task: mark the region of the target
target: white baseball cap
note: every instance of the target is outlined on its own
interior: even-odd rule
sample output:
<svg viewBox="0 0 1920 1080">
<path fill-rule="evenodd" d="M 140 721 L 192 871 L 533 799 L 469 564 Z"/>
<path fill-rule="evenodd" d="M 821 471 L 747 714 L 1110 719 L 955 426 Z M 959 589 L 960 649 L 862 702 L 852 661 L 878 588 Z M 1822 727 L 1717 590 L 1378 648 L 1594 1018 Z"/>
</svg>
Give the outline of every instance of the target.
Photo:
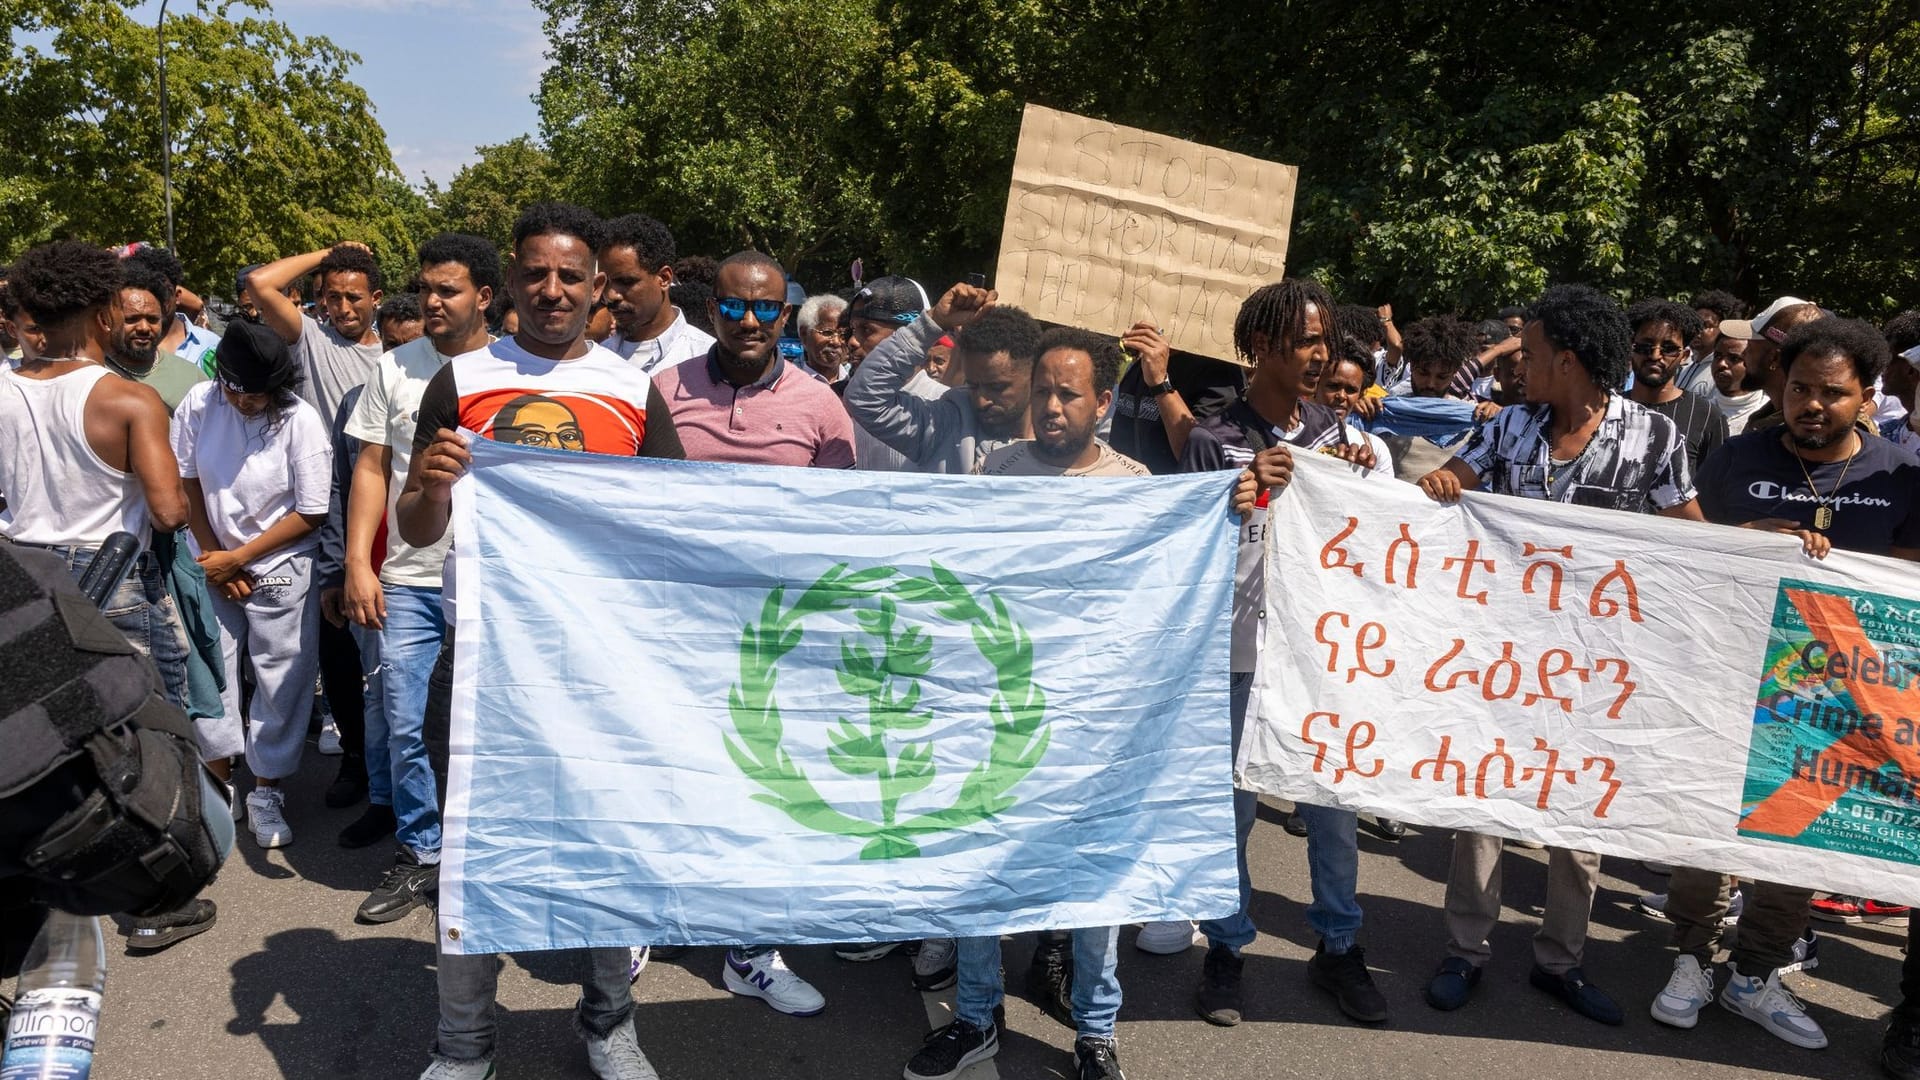
<svg viewBox="0 0 1920 1080">
<path fill-rule="evenodd" d="M 1786 309 L 1810 303 L 1794 296 L 1785 296 L 1776 300 L 1751 320 L 1724 320 L 1719 325 L 1719 333 L 1740 340 L 1768 340 L 1777 344 L 1785 339 L 1785 331 L 1769 328 L 1771 322 Z"/>
</svg>

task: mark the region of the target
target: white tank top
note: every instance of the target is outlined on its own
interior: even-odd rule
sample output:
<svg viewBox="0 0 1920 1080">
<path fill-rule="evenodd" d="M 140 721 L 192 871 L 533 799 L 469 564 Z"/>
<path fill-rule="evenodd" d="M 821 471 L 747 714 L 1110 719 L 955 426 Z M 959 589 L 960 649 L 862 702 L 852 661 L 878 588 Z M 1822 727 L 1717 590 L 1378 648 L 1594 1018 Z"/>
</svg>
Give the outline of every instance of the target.
<svg viewBox="0 0 1920 1080">
<path fill-rule="evenodd" d="M 102 378 L 115 377 L 103 366 L 94 365 L 47 380 L 25 378 L 12 369 L 0 369 L 0 494 L 6 501 L 0 513 L 0 534 L 19 544 L 96 548 L 115 532 L 130 532 L 145 548 L 148 537 L 149 510 L 137 476 L 107 465 L 93 450 L 86 437 L 85 410 L 91 391 Z"/>
</svg>

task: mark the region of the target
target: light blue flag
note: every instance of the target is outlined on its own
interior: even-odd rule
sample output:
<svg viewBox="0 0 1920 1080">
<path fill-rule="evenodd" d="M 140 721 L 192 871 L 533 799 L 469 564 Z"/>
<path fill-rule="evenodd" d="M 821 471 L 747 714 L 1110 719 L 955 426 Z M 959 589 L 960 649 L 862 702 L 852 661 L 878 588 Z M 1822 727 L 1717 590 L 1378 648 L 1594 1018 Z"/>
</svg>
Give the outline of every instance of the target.
<svg viewBox="0 0 1920 1080">
<path fill-rule="evenodd" d="M 455 487 L 457 638 L 441 908 L 443 947 L 464 953 L 648 944 L 798 943 L 959 936 L 1229 915 L 1238 907 L 1230 751 L 1227 641 L 1237 533 L 1227 507 L 1232 474 L 1149 478 L 980 478 L 663 462 L 519 448 L 476 438 L 470 475 Z"/>
</svg>

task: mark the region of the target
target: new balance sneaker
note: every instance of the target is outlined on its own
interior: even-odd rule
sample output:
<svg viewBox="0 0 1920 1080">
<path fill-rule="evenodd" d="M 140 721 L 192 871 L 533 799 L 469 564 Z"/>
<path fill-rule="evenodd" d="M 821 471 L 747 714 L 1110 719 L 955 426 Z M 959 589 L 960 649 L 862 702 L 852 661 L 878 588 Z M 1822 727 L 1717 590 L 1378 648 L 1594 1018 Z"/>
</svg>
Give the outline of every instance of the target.
<svg viewBox="0 0 1920 1080">
<path fill-rule="evenodd" d="M 869 962 L 883 958 L 901 948 L 904 943 L 896 941 L 844 943 L 833 946 L 834 954 L 840 959 L 855 962 Z"/>
<path fill-rule="evenodd" d="M 256 787 L 245 799 L 249 826 L 258 846 L 268 849 L 283 847 L 293 843 L 293 834 L 284 816 L 284 793 L 279 787 Z"/>
<path fill-rule="evenodd" d="M 1203 978 L 1195 997 L 1196 1008 L 1200 1016 L 1208 1022 L 1220 1026 L 1235 1026 L 1242 1021 L 1242 978 L 1245 960 L 1223 945 L 1216 945 L 1210 948 L 1203 963 Z"/>
<path fill-rule="evenodd" d="M 998 1025 L 982 1030 L 963 1020 L 956 1019 L 951 1023 L 930 1033 L 921 1049 L 908 1062 L 903 1073 L 905 1080 L 951 1080 L 973 1063 L 992 1058 L 998 1051 Z"/>
<path fill-rule="evenodd" d="M 1077 1039 L 1074 1048 L 1077 1073 L 1076 1080 L 1126 1080 L 1118 1060 L 1117 1045 L 1114 1039 L 1085 1036 Z"/>
<path fill-rule="evenodd" d="M 659 1080 L 659 1076 L 638 1046 L 633 1021 L 629 1018 L 603 1038 L 587 1040 L 587 1054 L 589 1066 L 600 1080 Z"/>
<path fill-rule="evenodd" d="M 1859 897 L 1836 895 L 1814 899 L 1810 905 L 1812 917 L 1825 921 L 1845 923 L 1898 924 L 1907 922 L 1910 909 L 1906 906 Z"/>
<path fill-rule="evenodd" d="M 356 919 L 364 923 L 381 924 L 397 921 L 424 904 L 438 884 L 439 864 L 422 864 L 411 851 L 403 848 L 396 856 L 395 863 L 357 909 Z"/>
<path fill-rule="evenodd" d="M 1818 949 L 1819 943 L 1816 933 L 1810 927 L 1792 944 L 1792 961 L 1778 970 L 1783 975 L 1803 971 L 1814 971 L 1819 965 Z"/>
<path fill-rule="evenodd" d="M 1684 954 L 1676 958 L 1670 979 L 1651 1004 L 1651 1015 L 1656 1021 L 1677 1028 L 1690 1029 L 1696 1026 L 1701 1009 L 1714 998 L 1712 968 L 1703 968 L 1694 956 Z"/>
<path fill-rule="evenodd" d="M 1072 1015 L 1071 994 L 1073 979 L 1073 962 L 1070 944 L 1051 945 L 1042 943 L 1036 947 L 1029 966 L 1027 978 L 1028 995 L 1046 1014 L 1057 1022 L 1069 1027 L 1075 1027 Z"/>
<path fill-rule="evenodd" d="M 776 1011 L 795 1016 L 812 1016 L 823 1010 L 825 1003 L 824 997 L 813 986 L 789 970 L 777 948 L 744 958 L 730 948 L 723 962 L 723 980 L 727 989 L 734 994 L 762 999 Z"/>
<path fill-rule="evenodd" d="M 1362 948 L 1354 946 L 1342 953 L 1328 953 L 1322 941 L 1308 965 L 1308 971 L 1312 985 L 1333 995 L 1341 1011 L 1351 1019 L 1365 1023 L 1383 1023 L 1389 1018 L 1389 1013 L 1386 1001 L 1375 985 L 1367 968 Z"/>
<path fill-rule="evenodd" d="M 1135 946 L 1140 951 L 1156 955 L 1178 955 L 1187 952 L 1194 944 L 1194 924 L 1187 920 L 1150 922 L 1143 925 L 1135 939 Z"/>
<path fill-rule="evenodd" d="M 629 981 L 630 986 L 636 982 L 639 976 L 647 967 L 651 957 L 651 948 L 647 946 L 631 947 L 630 954 Z"/>
<path fill-rule="evenodd" d="M 1777 971 L 1765 979 L 1741 975 L 1735 971 L 1730 977 L 1720 996 L 1721 1003 L 1727 1010 L 1751 1020 L 1775 1036 L 1793 1045 L 1809 1049 L 1819 1049 L 1827 1046 L 1827 1039 L 1820 1026 L 1807 1015 L 1803 1004 L 1783 986 Z"/>
<path fill-rule="evenodd" d="M 119 929 L 125 937 L 127 950 L 136 953 L 150 953 L 158 951 L 210 929 L 216 921 L 217 909 L 212 901 L 197 897 L 175 910 L 148 917 L 118 917 Z"/>
<path fill-rule="evenodd" d="M 913 984 L 916 990 L 923 992 L 932 992 L 942 990 L 954 985 L 957 980 L 957 942 L 951 938 L 925 940 L 913 960 Z"/>
<path fill-rule="evenodd" d="M 1664 921 L 1670 921 L 1666 909 L 1669 899 L 1669 893 L 1643 894 L 1635 906 L 1644 915 Z M 1728 909 L 1721 919 L 1721 926 L 1731 926 L 1737 923 L 1744 910 L 1744 892 L 1736 887 L 1729 899 Z"/>
<path fill-rule="evenodd" d="M 494 1080 L 496 1074 L 491 1057 L 471 1060 L 457 1060 L 433 1054 L 426 1070 L 420 1075 L 419 1080 Z"/>
</svg>

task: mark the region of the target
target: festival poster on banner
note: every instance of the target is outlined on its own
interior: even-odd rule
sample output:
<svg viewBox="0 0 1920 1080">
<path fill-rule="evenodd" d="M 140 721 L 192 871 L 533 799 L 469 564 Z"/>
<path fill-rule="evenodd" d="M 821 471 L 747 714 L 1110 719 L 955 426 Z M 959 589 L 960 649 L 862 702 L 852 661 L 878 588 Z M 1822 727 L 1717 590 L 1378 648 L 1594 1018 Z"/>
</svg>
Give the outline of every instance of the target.
<svg viewBox="0 0 1920 1080">
<path fill-rule="evenodd" d="M 1253 715 L 1238 768 L 1249 787 L 1296 800 L 1338 805 L 1439 828 L 1463 829 L 1901 902 L 1920 903 L 1920 573 L 1920 567 L 1838 551 L 1819 563 L 1782 535 L 1489 495 L 1469 495 L 1454 507 L 1433 503 L 1415 486 L 1370 479 L 1331 459 L 1302 455 L 1293 485 L 1272 499 L 1267 538 L 1267 614 Z"/>
<path fill-rule="evenodd" d="M 1237 907 L 1225 634 L 1235 565 L 1226 475 L 1156 478 L 972 478 L 655 461 L 523 448 L 475 439 L 471 471 L 455 488 L 457 637 L 440 914 L 443 948 L 464 953 L 640 944 L 811 943 L 959 936 L 1225 915 Z M 1078 513 L 1097 489 L 1102 513 Z"/>
</svg>

